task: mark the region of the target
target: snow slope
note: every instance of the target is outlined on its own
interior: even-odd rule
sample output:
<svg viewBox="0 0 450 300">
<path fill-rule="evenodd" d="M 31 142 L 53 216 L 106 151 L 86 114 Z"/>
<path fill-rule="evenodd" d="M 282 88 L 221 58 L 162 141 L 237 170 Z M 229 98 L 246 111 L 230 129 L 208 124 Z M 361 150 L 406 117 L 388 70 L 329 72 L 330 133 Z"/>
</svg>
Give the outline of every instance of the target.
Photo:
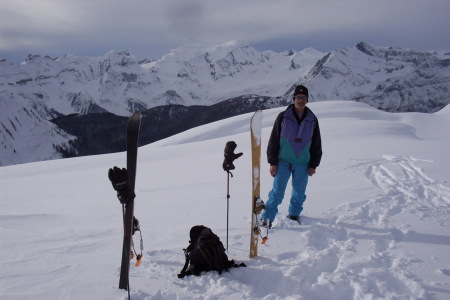
<svg viewBox="0 0 450 300">
<path fill-rule="evenodd" d="M 131 299 L 450 299 L 450 195 L 448 150 L 450 146 L 450 110 L 449 106 L 434 114 L 412 113 L 387 113 L 360 103 L 335 101 L 308 104 L 319 118 L 322 132 L 324 155 L 316 174 L 310 179 L 302 226 L 286 219 L 288 200 L 283 201 L 266 245 L 259 245 L 259 257 L 248 259 L 250 231 L 251 181 L 249 123 L 252 114 L 241 115 L 196 128 L 139 149 L 135 215 L 140 220 L 144 243 L 144 256 L 141 266 L 130 268 Z M 125 153 L 112 154 L 33 163 L 0 168 L 1 206 L 0 299 L 127 299 L 127 292 L 118 289 L 122 242 L 121 208 L 107 177 L 107 170 L 115 165 L 126 166 Z M 183 247 L 188 245 L 190 226 L 201 224 L 211 227 L 225 243 L 226 239 L 226 174 L 221 168 L 224 146 L 228 140 L 234 140 L 244 155 L 235 161 L 236 169 L 230 183 L 230 210 L 229 257 L 246 264 L 246 268 L 233 269 L 221 275 L 211 272 L 199 277 L 176 278 L 184 263 Z M 264 111 L 262 142 L 265 149 L 274 119 L 283 108 Z M 261 176 L 262 197 L 266 198 L 272 183 L 264 158 Z M 135 244 L 139 246 L 139 238 L 135 235 Z"/>
</svg>

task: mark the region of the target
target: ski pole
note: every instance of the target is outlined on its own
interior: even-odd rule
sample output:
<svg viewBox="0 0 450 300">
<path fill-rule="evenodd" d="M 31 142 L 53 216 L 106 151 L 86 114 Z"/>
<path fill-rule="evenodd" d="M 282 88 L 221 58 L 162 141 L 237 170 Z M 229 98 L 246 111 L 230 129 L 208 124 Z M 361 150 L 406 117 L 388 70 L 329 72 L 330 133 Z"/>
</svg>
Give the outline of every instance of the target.
<svg viewBox="0 0 450 300">
<path fill-rule="evenodd" d="M 222 165 L 223 169 L 227 172 L 228 177 L 227 178 L 227 236 L 226 249 L 228 252 L 228 247 L 229 225 L 229 201 L 230 197 L 229 190 L 230 174 L 232 178 L 233 176 L 230 170 L 235 170 L 235 166 L 233 165 L 233 161 L 243 155 L 243 153 L 234 153 L 234 151 L 237 145 L 234 141 L 229 141 L 228 143 L 227 141 L 224 151 L 224 161 Z"/>
<path fill-rule="evenodd" d="M 227 230 L 226 247 L 227 252 L 228 250 L 228 246 L 229 228 L 229 202 L 230 196 L 229 189 L 230 175 L 230 173 L 232 177 L 232 173 L 229 171 L 227 171 Z"/>
</svg>

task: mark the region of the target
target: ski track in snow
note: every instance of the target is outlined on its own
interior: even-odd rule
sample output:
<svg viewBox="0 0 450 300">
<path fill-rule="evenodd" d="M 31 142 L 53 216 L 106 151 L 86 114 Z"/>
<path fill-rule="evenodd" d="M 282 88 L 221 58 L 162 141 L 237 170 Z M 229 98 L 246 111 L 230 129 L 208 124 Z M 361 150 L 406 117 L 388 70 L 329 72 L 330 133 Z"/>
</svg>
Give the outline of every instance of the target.
<svg viewBox="0 0 450 300">
<path fill-rule="evenodd" d="M 369 163 L 365 172 L 365 176 L 376 186 L 382 191 L 382 195 L 374 200 L 378 205 L 378 209 L 379 215 L 376 217 L 378 225 L 385 225 L 391 217 L 405 210 L 420 216 L 425 220 L 429 220 L 430 218 L 442 226 L 448 225 L 448 221 L 450 198 L 450 189 L 428 177 L 421 168 L 416 165 L 416 162 L 430 162 L 430 161 L 398 156 L 385 155 L 382 160 Z M 371 208 L 372 212 L 376 206 Z"/>
<path fill-rule="evenodd" d="M 432 162 L 408 157 L 385 155 L 379 160 L 357 160 L 355 165 L 343 171 L 357 171 L 382 191 L 377 197 L 357 203 L 348 203 L 324 213 L 322 218 L 302 217 L 303 226 L 282 217 L 287 214 L 281 210 L 274 224 L 274 229 L 269 232 L 269 242 L 264 246 L 260 245 L 260 256 L 250 260 L 246 260 L 248 246 L 247 233 L 244 229 L 242 234 L 231 232 L 229 258 L 239 258 L 247 264 L 246 273 L 234 269 L 219 276 L 215 271 L 199 277 L 187 277 L 181 281 L 173 276 L 180 271 L 184 258 L 181 249 L 148 251 L 141 268 L 132 269 L 130 281 L 143 276 L 147 283 L 157 282 L 160 277 L 173 278 L 166 286 L 158 287 L 158 293 L 151 295 L 139 290 L 133 293 L 132 299 L 328 299 L 435 299 L 429 291 L 438 291 L 442 294 L 450 295 L 450 286 L 442 281 L 442 288 L 428 286 L 407 270 L 421 263 L 421 259 L 405 250 L 398 244 L 412 242 L 450 246 L 450 236 L 422 234 L 396 221 L 394 217 L 403 214 L 410 214 L 420 217 L 425 221 L 434 220 L 437 226 L 448 226 L 450 189 L 430 178 L 416 163 Z M 440 267 L 439 272 L 450 279 L 450 269 Z M 276 232 L 280 230 L 287 232 L 282 240 L 278 240 Z M 286 236 L 290 236 L 292 240 L 286 241 Z M 366 253 L 362 257 L 355 253 Z"/>
<path fill-rule="evenodd" d="M 450 189 L 428 177 L 422 169 L 417 166 L 415 162 L 429 162 L 429 161 L 406 157 L 386 155 L 381 160 L 368 162 L 357 162 L 355 168 L 365 175 L 368 180 L 381 190 L 381 194 L 373 199 L 359 203 L 346 204 L 338 209 L 328 213 L 329 224 L 333 224 L 335 218 L 335 225 L 326 228 L 319 229 L 317 223 L 311 233 L 316 239 L 310 239 L 317 243 L 317 235 L 323 234 L 328 231 L 327 240 L 323 241 L 324 249 L 332 249 L 326 245 L 336 244 L 339 250 L 355 251 L 364 247 L 367 254 L 367 261 L 359 262 L 352 262 L 351 255 L 346 254 L 340 255 L 338 265 L 346 265 L 345 270 L 352 270 L 351 274 L 346 274 L 346 278 L 349 282 L 349 289 L 353 288 L 356 298 L 365 294 L 371 294 L 378 298 L 402 297 L 409 298 L 427 298 L 426 290 L 422 283 L 417 280 L 408 273 L 407 267 L 419 262 L 415 256 L 404 253 L 398 252 L 398 242 L 419 242 L 450 246 L 450 236 L 422 234 L 396 223 L 395 216 L 402 214 L 409 214 L 417 216 L 428 222 L 432 220 L 436 222 L 438 226 L 448 226 L 450 195 Z M 359 245 L 351 242 L 355 241 L 368 240 L 368 245 Z M 342 274 L 334 270 L 330 276 L 336 276 L 336 282 Z M 371 287 L 371 290 L 360 291 L 361 286 Z M 359 282 L 363 278 L 371 278 L 371 282 Z M 398 294 L 398 290 L 404 290 L 403 296 Z M 448 269 L 441 269 L 441 273 L 446 273 Z M 383 264 L 383 273 L 378 267 Z M 450 292 L 447 285 L 446 293 Z"/>
</svg>

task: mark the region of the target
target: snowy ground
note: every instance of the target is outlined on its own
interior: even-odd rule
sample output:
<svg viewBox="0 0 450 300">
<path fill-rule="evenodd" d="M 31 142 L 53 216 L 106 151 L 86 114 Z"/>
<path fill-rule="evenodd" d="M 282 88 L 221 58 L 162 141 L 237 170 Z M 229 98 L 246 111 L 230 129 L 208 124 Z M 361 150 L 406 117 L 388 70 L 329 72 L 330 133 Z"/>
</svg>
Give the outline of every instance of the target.
<svg viewBox="0 0 450 300">
<path fill-rule="evenodd" d="M 259 257 L 248 259 L 250 236 L 251 180 L 249 122 L 251 113 L 199 127 L 139 149 L 135 216 L 140 220 L 145 249 L 141 267 L 132 266 L 130 272 L 131 299 L 450 299 L 450 160 L 448 154 L 450 147 L 450 106 L 435 114 L 407 113 L 395 114 L 383 112 L 359 103 L 335 101 L 308 104 L 320 119 L 324 154 L 321 166 L 310 180 L 302 227 L 286 218 L 288 200 L 283 201 L 266 245 L 259 245 Z M 0 299 L 127 299 L 126 291 L 118 289 L 122 244 L 121 207 L 107 177 L 109 167 L 126 165 L 124 153 L 25 164 L 0 168 L 1 211 L 0 216 Z M 220 275 L 211 272 L 199 277 L 176 278 L 184 263 L 183 247 L 188 245 L 190 226 L 201 224 L 209 226 L 226 244 L 226 174 L 221 168 L 224 146 L 231 139 L 238 144 L 236 151 L 245 154 L 235 162 L 236 169 L 230 183 L 230 206 L 229 257 L 248 265 Z M 271 127 L 281 108 L 264 111 L 262 143 L 265 150 Z M 262 183 L 262 197 L 266 200 L 272 182 L 263 152 Z M 140 240 L 135 236 L 136 246 Z"/>
</svg>

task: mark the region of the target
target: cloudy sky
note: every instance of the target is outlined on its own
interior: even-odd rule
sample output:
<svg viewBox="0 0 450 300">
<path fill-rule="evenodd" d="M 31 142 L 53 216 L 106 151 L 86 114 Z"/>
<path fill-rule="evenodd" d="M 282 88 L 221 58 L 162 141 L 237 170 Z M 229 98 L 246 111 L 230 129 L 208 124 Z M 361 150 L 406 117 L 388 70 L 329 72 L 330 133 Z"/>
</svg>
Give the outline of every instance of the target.
<svg viewBox="0 0 450 300">
<path fill-rule="evenodd" d="M 293 49 L 298 51 L 311 46 L 323 52 L 354 46 L 360 41 L 379 46 L 397 46 L 422 50 L 450 51 L 450 0 L 236 0 L 25 0 L 0 0 L 0 57 L 16 63 L 23 61 L 29 54 L 48 55 L 54 57 L 70 54 L 81 56 L 100 56 L 111 50 L 128 50 L 138 59 L 160 57 L 172 49 L 193 41 L 218 44 L 232 40 L 242 40 L 259 50 L 273 50 L 278 52 Z"/>
</svg>

